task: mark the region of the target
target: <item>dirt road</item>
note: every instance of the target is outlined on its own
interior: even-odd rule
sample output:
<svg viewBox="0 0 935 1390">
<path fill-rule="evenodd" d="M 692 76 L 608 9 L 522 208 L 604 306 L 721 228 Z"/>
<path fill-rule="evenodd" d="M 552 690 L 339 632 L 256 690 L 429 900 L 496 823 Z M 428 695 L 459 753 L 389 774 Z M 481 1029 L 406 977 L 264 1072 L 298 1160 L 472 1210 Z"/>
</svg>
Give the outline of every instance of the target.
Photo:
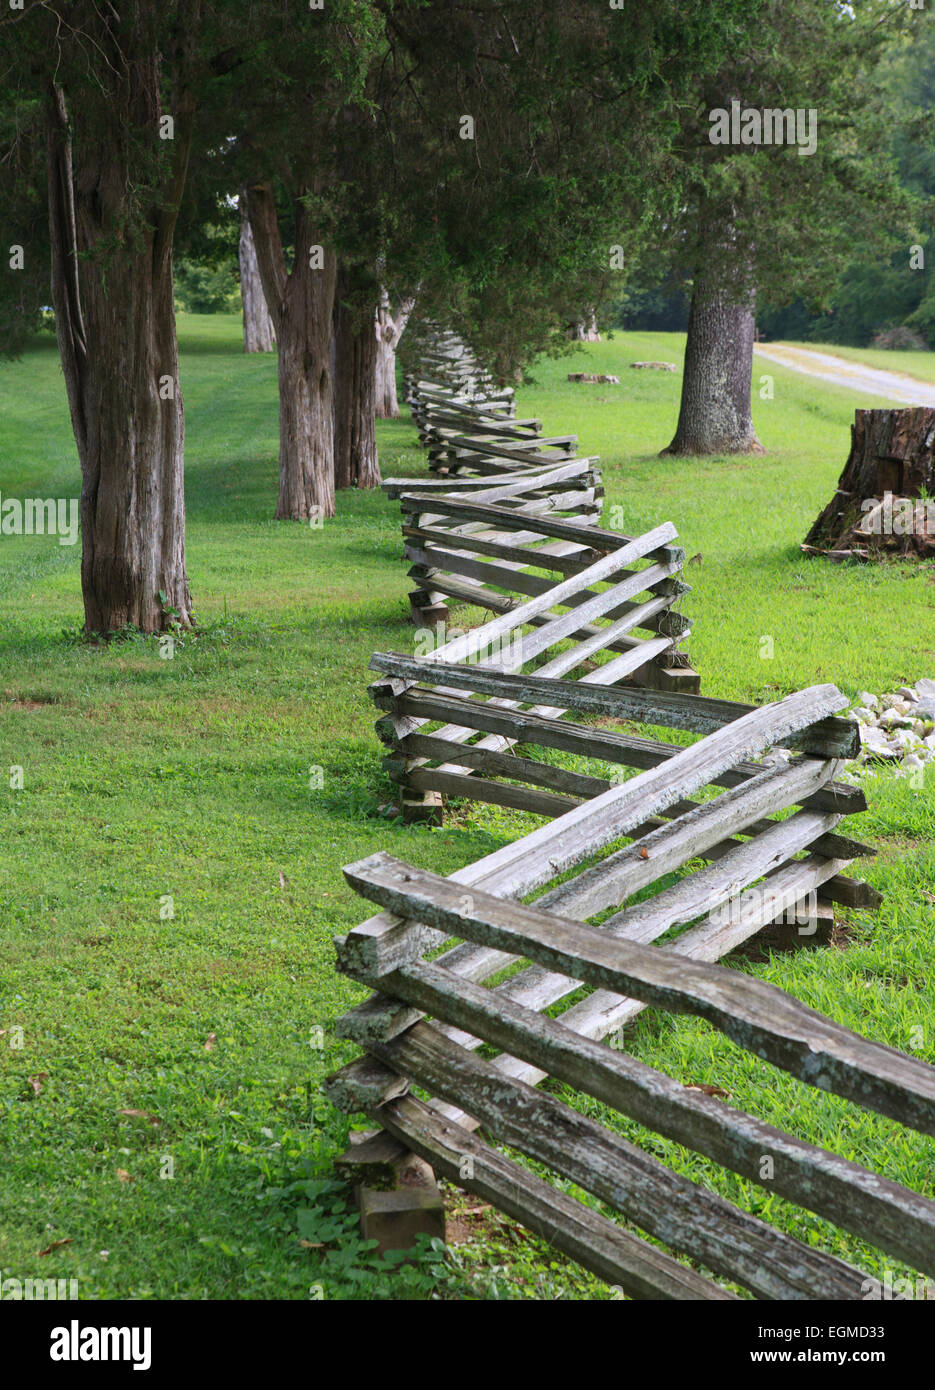
<svg viewBox="0 0 935 1390">
<path fill-rule="evenodd" d="M 835 385 L 846 387 L 867 396 L 882 397 L 895 404 L 935 406 L 935 386 L 903 374 L 874 368 L 827 353 L 778 344 L 758 344 L 754 350 L 759 358 Z"/>
</svg>

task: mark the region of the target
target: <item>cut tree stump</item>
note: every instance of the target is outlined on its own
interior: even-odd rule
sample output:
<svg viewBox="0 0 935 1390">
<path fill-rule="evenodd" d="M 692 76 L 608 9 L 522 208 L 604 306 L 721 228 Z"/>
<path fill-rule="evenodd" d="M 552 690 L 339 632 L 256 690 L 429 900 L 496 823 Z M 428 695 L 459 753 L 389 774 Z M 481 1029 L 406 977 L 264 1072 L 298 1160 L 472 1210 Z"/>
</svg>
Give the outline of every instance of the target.
<svg viewBox="0 0 935 1390">
<path fill-rule="evenodd" d="M 811 528 L 801 548 L 808 554 L 819 554 L 834 560 L 866 560 L 894 554 L 924 558 L 935 558 L 935 499 L 935 456 L 935 405 L 928 407 L 856 410 L 850 453 L 833 496 Z"/>
</svg>

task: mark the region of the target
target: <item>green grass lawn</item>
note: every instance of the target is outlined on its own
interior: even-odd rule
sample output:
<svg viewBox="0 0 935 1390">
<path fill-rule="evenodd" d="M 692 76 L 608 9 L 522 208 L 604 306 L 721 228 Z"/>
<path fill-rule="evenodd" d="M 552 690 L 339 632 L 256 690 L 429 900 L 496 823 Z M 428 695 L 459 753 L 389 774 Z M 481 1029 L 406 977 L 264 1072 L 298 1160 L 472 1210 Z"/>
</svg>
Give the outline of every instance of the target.
<svg viewBox="0 0 935 1390">
<path fill-rule="evenodd" d="M 447 1265 L 436 1256 L 392 1279 L 351 1238 L 346 1192 L 328 1176 L 329 1159 L 345 1144 L 348 1123 L 321 1099 L 319 1081 L 356 1051 L 334 1039 L 330 1024 L 364 993 L 334 972 L 331 938 L 364 916 L 339 867 L 381 848 L 446 874 L 530 829 L 535 818 L 484 807 L 462 808 L 443 829 L 407 828 L 374 813 L 390 798 L 366 687 L 372 650 L 412 650 L 398 506 L 377 493 L 341 496 L 338 518 L 323 529 L 272 521 L 278 477 L 275 360 L 242 355 L 237 318 L 180 318 L 187 447 L 188 569 L 200 627 L 165 661 L 154 638 L 91 646 L 80 640 L 79 552 L 47 537 L 0 537 L 0 905 L 5 943 L 0 977 L 1 1267 L 4 1277 L 77 1277 L 81 1298 L 285 1298 L 426 1295 L 607 1297 L 595 1282 L 495 1220 Z M 540 364 L 519 405 L 551 431 L 572 428 L 604 467 L 608 522 L 633 533 L 671 518 L 694 561 L 684 611 L 696 620 L 690 650 L 708 695 L 763 701 L 816 681 L 881 691 L 935 672 L 935 576 L 928 566 L 839 567 L 803 558 L 797 545 L 833 489 L 847 452 L 855 396 L 770 365 L 776 398 L 756 403 L 765 459 L 659 460 L 677 421 L 679 375 L 628 370 L 633 359 L 682 360 L 680 336 L 631 334 Z M 872 810 L 851 827 L 882 851 L 862 872 L 887 895 L 881 911 L 848 922 L 849 944 L 745 965 L 869 1036 L 904 1049 L 922 1028 L 923 1055 L 935 1061 L 935 1015 L 927 989 L 935 955 L 933 795 L 885 775 L 867 785 Z M 644 1013 L 632 1048 L 674 1077 L 724 1086 L 735 1104 L 931 1194 L 935 1144 L 758 1066 L 702 1023 Z M 78 496 L 78 471 L 56 351 L 46 337 L 19 362 L 0 364 L 0 492 L 4 496 Z M 803 1237 L 879 1273 L 884 1263 L 857 1240 L 617 1118 L 618 1127 L 684 1171 Z M 383 475 L 425 473 L 410 421 L 379 423 Z M 565 375 L 576 369 L 617 372 L 620 386 L 570 385 Z M 23 768 L 24 789 L 8 789 L 8 768 Z"/>
</svg>

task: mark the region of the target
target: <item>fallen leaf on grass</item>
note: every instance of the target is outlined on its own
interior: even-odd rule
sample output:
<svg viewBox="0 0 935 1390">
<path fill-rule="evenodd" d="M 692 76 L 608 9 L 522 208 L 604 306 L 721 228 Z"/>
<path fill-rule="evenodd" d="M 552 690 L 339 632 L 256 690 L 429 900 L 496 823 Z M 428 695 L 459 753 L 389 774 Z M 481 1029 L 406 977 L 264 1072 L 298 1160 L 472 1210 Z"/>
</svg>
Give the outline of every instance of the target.
<svg viewBox="0 0 935 1390">
<path fill-rule="evenodd" d="M 72 1243 L 72 1238 L 64 1238 L 52 1242 L 49 1246 L 44 1249 L 37 1252 L 37 1257 L 43 1257 L 62 1247 Z"/>
<path fill-rule="evenodd" d="M 119 1167 L 116 1171 L 116 1176 L 120 1182 L 131 1182 L 135 1181 L 134 1177 L 126 1170 Z"/>
<path fill-rule="evenodd" d="M 706 1083 L 685 1083 L 685 1089 L 692 1091 L 698 1092 L 710 1097 L 728 1097 L 731 1093 L 727 1090 L 717 1086 Z"/>
<path fill-rule="evenodd" d="M 208 1036 L 204 1044 L 204 1051 L 212 1051 L 216 1040 L 216 1034 L 212 1032 Z"/>
<path fill-rule="evenodd" d="M 42 1073 L 28 1077 L 28 1082 L 34 1093 L 37 1096 L 43 1091 L 45 1081 L 48 1079 L 48 1073 Z"/>
<path fill-rule="evenodd" d="M 138 1118 L 146 1120 L 150 1124 L 158 1126 L 162 1123 L 158 1118 L 150 1113 L 140 1109 L 128 1108 L 130 1109 L 122 1109 L 117 1112 L 120 1115 L 133 1118 Z"/>
</svg>

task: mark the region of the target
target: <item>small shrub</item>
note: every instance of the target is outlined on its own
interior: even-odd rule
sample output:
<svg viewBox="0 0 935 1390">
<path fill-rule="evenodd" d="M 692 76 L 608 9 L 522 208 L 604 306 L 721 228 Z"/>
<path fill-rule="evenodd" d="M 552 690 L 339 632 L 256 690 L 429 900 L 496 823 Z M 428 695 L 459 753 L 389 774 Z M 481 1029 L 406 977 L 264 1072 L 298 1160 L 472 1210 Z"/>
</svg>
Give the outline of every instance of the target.
<svg viewBox="0 0 935 1390">
<path fill-rule="evenodd" d="M 901 325 L 876 332 L 871 341 L 872 347 L 890 350 L 907 350 L 912 351 L 927 350 L 928 345 L 922 333 L 905 325 Z"/>
</svg>

